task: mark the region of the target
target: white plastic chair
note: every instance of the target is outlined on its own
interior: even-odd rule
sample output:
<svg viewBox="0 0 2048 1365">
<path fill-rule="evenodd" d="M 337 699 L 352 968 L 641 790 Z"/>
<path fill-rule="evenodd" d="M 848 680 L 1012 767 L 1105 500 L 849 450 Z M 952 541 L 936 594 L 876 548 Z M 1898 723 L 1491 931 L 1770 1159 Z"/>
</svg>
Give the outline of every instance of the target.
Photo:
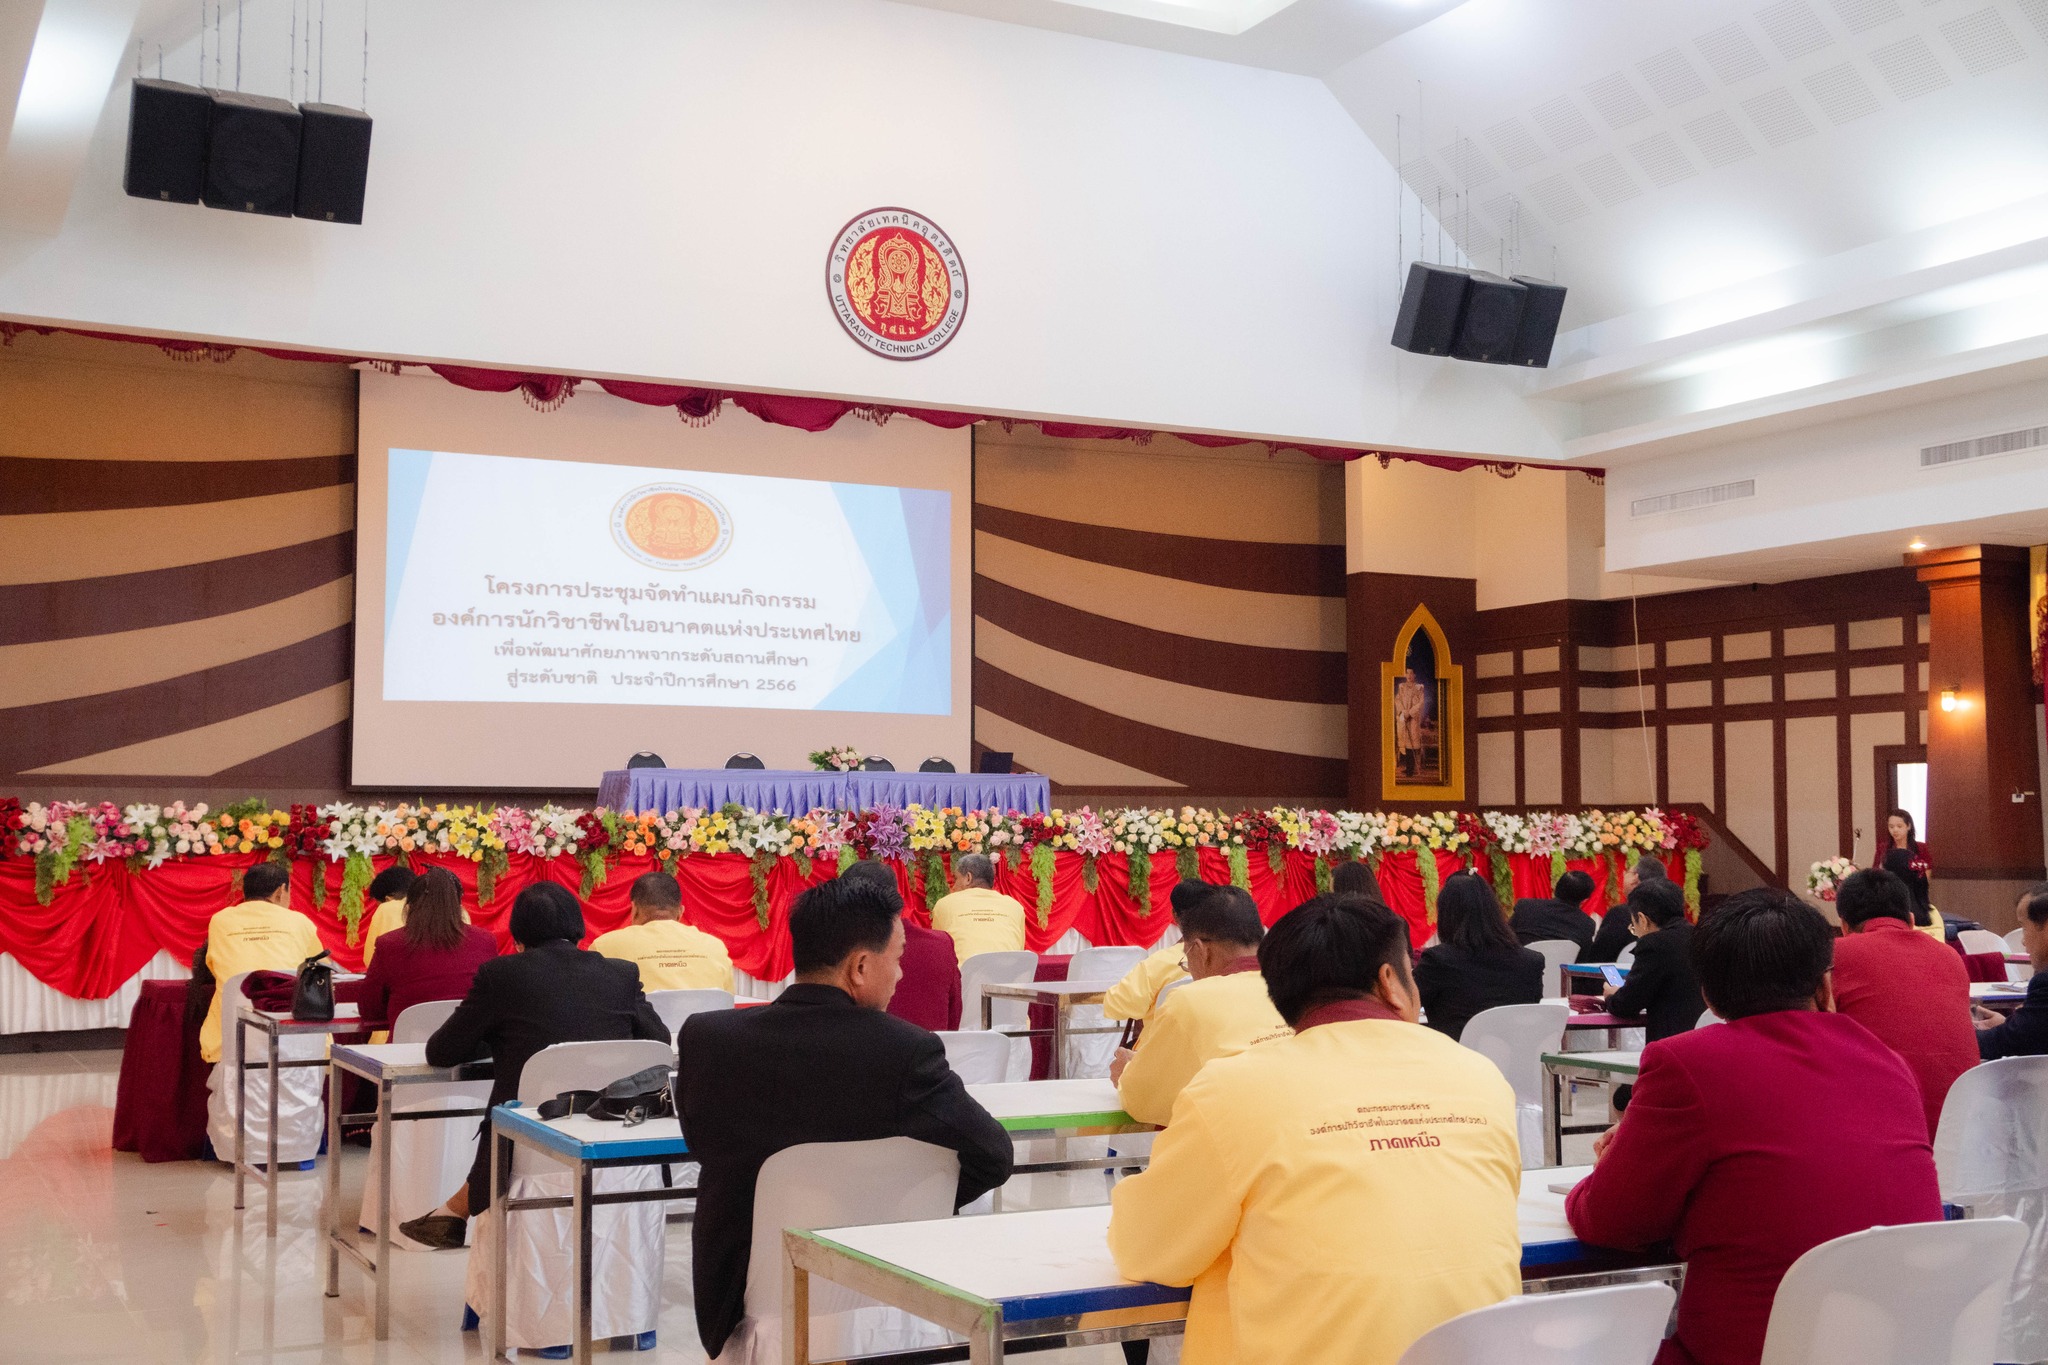
<svg viewBox="0 0 2048 1365">
<path fill-rule="evenodd" d="M 2012 953 L 2022 953 L 2026 951 L 2023 938 L 2024 928 L 2016 928 L 2004 935 L 2005 950 Z"/>
<path fill-rule="evenodd" d="M 1615 965 L 1624 968 L 1631 967 L 1636 955 L 1636 944 L 1632 941 L 1621 950 L 1617 956 Z"/>
<path fill-rule="evenodd" d="M 426 1250 L 397 1231 L 396 1225 L 436 1210 L 465 1183 L 476 1150 L 478 1121 L 454 1118 L 408 1121 L 391 1125 L 393 1245 L 409 1250 Z M 393 1089 L 393 1114 L 425 1110 L 470 1109 L 481 1119 L 492 1087 L 489 1080 L 432 1085 L 406 1085 Z M 392 1023 L 391 1042 L 423 1044 L 457 1007 L 458 1000 L 424 1002 L 405 1009 Z M 376 1231 L 379 1196 L 378 1142 L 374 1132 L 358 1225 Z"/>
<path fill-rule="evenodd" d="M 1497 1006 L 1482 1011 L 1468 1021 L 1458 1041 L 1494 1062 L 1515 1091 L 1522 1158 L 1525 1169 L 1542 1165 L 1542 1089 L 1545 1075 L 1540 1060 L 1541 1053 L 1560 1051 L 1570 1010 L 1562 1000 L 1537 1003 Z"/>
<path fill-rule="evenodd" d="M 324 1133 L 323 1087 L 327 1075 L 322 1067 L 294 1067 L 279 1070 L 278 1143 L 279 1166 L 287 1167 L 316 1158 Z M 221 1058 L 208 1078 L 208 1135 L 218 1159 L 231 1163 L 235 1158 L 237 1037 L 236 1014 L 248 1002 L 241 989 L 248 973 L 236 973 L 220 984 Z M 246 1160 L 261 1166 L 267 1161 L 270 1106 L 268 1069 L 260 1065 L 250 1068 L 242 1082 L 248 1108 L 246 1119 Z M 316 1059 L 325 1056 L 326 1035 L 281 1036 L 278 1049 L 280 1061 Z M 261 1047 L 262 1035 L 249 1032 L 252 1049 Z M 265 1054 L 255 1050 L 251 1061 L 261 1061 Z"/>
<path fill-rule="evenodd" d="M 1146 949 L 1132 946 L 1087 947 L 1072 954 L 1066 980 L 1081 983 L 1113 983 L 1121 980 L 1146 957 Z M 1107 1078 L 1118 1038 L 1114 1032 L 1098 1033 L 1077 1033 L 1069 1038 L 1067 1054 L 1062 1060 L 1062 1075 L 1069 1078 Z M 1074 1030 L 1101 1028 L 1108 1023 L 1100 1005 L 1078 1005 L 1073 1008 L 1070 1023 Z"/>
<path fill-rule="evenodd" d="M 673 1040 L 678 1040 L 683 1021 L 695 1013 L 734 1008 L 734 994 L 720 989 L 679 989 L 648 992 L 646 998 L 667 1027 Z"/>
<path fill-rule="evenodd" d="M 597 1206 L 593 1211 L 592 1340 L 654 1331 L 659 1318 L 665 1249 L 665 1202 Z M 572 1338 L 569 1296 L 572 1213 L 569 1208 L 521 1211 L 509 1220 L 506 1344 L 524 1349 L 566 1345 Z M 648 1067 L 673 1065 L 672 1047 L 652 1039 L 568 1042 L 535 1053 L 522 1070 L 517 1096 L 522 1104 L 535 1105 L 568 1090 L 597 1089 Z M 574 1180 L 564 1166 L 519 1149 L 512 1164 L 512 1197 L 571 1196 Z M 486 1211 L 474 1224 L 466 1282 L 467 1302 L 473 1306 L 489 1302 L 496 1219 Z M 604 1193 L 657 1188 L 663 1179 L 660 1167 L 634 1166 L 599 1170 L 594 1177 L 594 1191 Z"/>
<path fill-rule="evenodd" d="M 962 1030 L 980 1030 L 982 1026 L 983 985 L 1027 983 L 1034 980 L 1038 967 L 1038 956 L 1027 949 L 976 954 L 961 963 Z M 1020 1030 L 1028 1027 L 1029 1007 L 1024 1001 L 999 999 L 994 1002 L 992 1018 L 996 1030 Z M 1019 1080 L 1029 1077 L 1031 1064 L 1031 1045 L 1028 1037 L 1012 1037 L 1010 1075 Z"/>
<path fill-rule="evenodd" d="M 1553 939 L 1534 941 L 1526 946 L 1543 955 L 1546 964 L 1543 982 L 1543 999 L 1559 999 L 1565 994 L 1560 967 L 1577 962 L 1580 946 L 1571 940 Z"/>
<path fill-rule="evenodd" d="M 1759 1365 L 1988 1365 L 1993 1359 L 2000 1309 L 2026 1237 L 2026 1227 L 2010 1217 L 1880 1227 L 1834 1239 L 1809 1250 L 1791 1265 L 1776 1291 Z"/>
<path fill-rule="evenodd" d="M 1710 1008 L 1702 1012 L 1695 1024 L 1695 1028 L 1705 1027 L 1726 1022 Z"/>
<path fill-rule="evenodd" d="M 1399 1365 L 1606 1365 L 1649 1365 L 1659 1347 L 1675 1296 L 1668 1284 L 1619 1285 L 1574 1292 L 1522 1296 L 1456 1316 L 1419 1337 L 1400 1357 Z"/>
<path fill-rule="evenodd" d="M 778 1365 L 787 1358 L 782 1341 L 784 1290 L 788 1269 L 782 1231 L 950 1218 L 958 1185 L 958 1158 L 953 1151 L 902 1137 L 868 1141 L 797 1145 L 774 1154 L 762 1165 L 756 1186 L 744 1318 L 716 1360 L 717 1365 Z M 811 1359 L 824 1359 L 937 1345 L 948 1339 L 943 1330 L 815 1276 L 810 1281 Z"/>
<path fill-rule="evenodd" d="M 965 1085 L 1000 1083 L 1007 1079 L 1010 1054 L 1010 1040 L 997 1033 L 981 1030 L 936 1032 L 944 1047 L 949 1065 Z"/>
<path fill-rule="evenodd" d="M 1980 929 L 1966 929 L 1959 932 L 1957 938 L 1960 947 L 1965 954 L 1997 953 L 2002 956 L 2008 951 L 2006 939 L 1991 931 Z"/>
<path fill-rule="evenodd" d="M 2032 1056 L 1988 1061 L 1963 1073 L 1953 1084 L 1944 1103 L 1933 1148 L 1943 1199 L 1969 1207 L 1973 1219 L 2002 1215 L 2016 1217 L 2028 1227 L 2027 1242 L 2003 1306 L 1996 1359 L 2002 1361 L 2037 1361 L 2048 1357 L 2048 1247 L 2048 1057 Z"/>
</svg>

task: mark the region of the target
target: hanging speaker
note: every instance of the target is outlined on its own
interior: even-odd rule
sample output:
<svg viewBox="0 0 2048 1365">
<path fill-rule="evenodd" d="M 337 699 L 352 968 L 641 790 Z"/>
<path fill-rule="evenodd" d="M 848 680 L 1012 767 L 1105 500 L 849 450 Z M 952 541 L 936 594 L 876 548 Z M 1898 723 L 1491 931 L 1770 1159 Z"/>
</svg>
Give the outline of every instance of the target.
<svg viewBox="0 0 2048 1365">
<path fill-rule="evenodd" d="M 371 118 L 358 110 L 309 102 L 299 107 L 303 120 L 300 136 L 295 211 L 297 217 L 359 225 L 362 221 L 372 126 Z"/>
<path fill-rule="evenodd" d="M 175 203 L 198 204 L 204 187 L 212 100 L 207 90 L 171 81 L 139 78 L 132 82 L 127 154 L 122 187 L 128 195 Z"/>
<path fill-rule="evenodd" d="M 283 99 L 217 90 L 213 92 L 204 201 L 209 207 L 276 216 L 291 216 L 294 209 L 302 118 L 298 108 Z"/>
<path fill-rule="evenodd" d="M 1548 367 L 1567 291 L 1565 287 L 1546 281 L 1524 276 L 1513 276 L 1514 280 L 1528 290 L 1521 321 L 1506 363 L 1531 367 Z"/>
<path fill-rule="evenodd" d="M 1522 321 L 1528 289 L 1517 282 L 1484 271 L 1472 271 L 1456 338 L 1450 352 L 1456 358 L 1487 363 L 1504 363 L 1514 346 Z"/>
<path fill-rule="evenodd" d="M 1471 274 L 1465 270 L 1416 262 L 1410 266 L 1391 343 L 1398 348 L 1425 355 L 1449 355 L 1455 342 Z"/>
</svg>

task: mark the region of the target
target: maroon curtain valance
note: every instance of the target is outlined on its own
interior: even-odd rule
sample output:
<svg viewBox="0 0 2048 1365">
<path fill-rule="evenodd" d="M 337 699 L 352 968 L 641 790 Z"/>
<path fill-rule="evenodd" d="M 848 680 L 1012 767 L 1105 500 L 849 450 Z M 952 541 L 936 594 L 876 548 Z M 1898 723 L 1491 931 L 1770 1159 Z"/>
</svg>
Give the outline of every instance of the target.
<svg viewBox="0 0 2048 1365">
<path fill-rule="evenodd" d="M 1124 440 L 1144 444 L 1160 433 L 1151 429 L 1004 418 L 964 412 L 611 379 L 589 380 L 614 397 L 646 405 L 674 408 L 683 421 L 700 426 L 713 420 L 728 401 L 765 422 L 811 432 L 826 430 L 848 415 L 879 424 L 899 415 L 952 430 L 986 420 L 1003 426 L 1034 425 L 1047 436 L 1062 439 Z M 1249 444 L 1302 452 L 1322 460 L 1345 461 L 1374 456 L 1384 466 L 1397 459 L 1452 471 L 1483 469 L 1511 478 L 1523 467 L 1573 469 L 1597 483 L 1604 481 L 1604 469 L 1578 466 L 1556 466 L 1375 448 L 1357 448 L 1187 432 L 1170 432 L 1177 438 L 1208 449 Z M 280 360 L 335 364 L 366 363 L 392 374 L 416 363 L 256 346 L 242 346 L 0 321 L 0 344 L 9 344 L 23 331 L 46 335 L 60 332 L 106 340 L 153 345 L 176 358 L 228 360 L 241 348 Z M 477 391 L 519 394 L 541 412 L 559 408 L 585 380 L 581 377 L 426 362 L 423 366 L 452 384 Z"/>
</svg>

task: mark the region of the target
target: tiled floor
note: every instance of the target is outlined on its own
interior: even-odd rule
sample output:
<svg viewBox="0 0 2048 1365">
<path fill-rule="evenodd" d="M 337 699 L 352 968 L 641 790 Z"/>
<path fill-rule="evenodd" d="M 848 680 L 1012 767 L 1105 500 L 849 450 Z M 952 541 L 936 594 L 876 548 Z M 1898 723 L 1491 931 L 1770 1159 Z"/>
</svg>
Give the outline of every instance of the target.
<svg viewBox="0 0 2048 1365">
<path fill-rule="evenodd" d="M 317 1365 L 449 1365 L 483 1358 L 476 1336 L 459 1331 L 465 1253 L 397 1253 L 391 1341 L 373 1341 L 364 1277 L 345 1263 L 340 1298 L 324 1298 L 318 1224 L 323 1171 L 282 1174 L 279 1234 L 273 1244 L 263 1236 L 262 1187 L 253 1186 L 243 1215 L 232 1210 L 232 1177 L 225 1166 L 187 1162 L 150 1165 L 110 1147 L 118 1052 L 0 1055 L 0 1361 L 32 1365 L 48 1362 L 120 1362 L 124 1365 Z M 667 1241 L 666 1293 L 656 1352 L 613 1355 L 621 1364 L 678 1365 L 703 1361 L 690 1305 L 688 1228 L 672 1224 Z M 342 1153 L 345 1209 L 357 1207 L 368 1153 L 349 1146 Z M 1121 1353 L 1110 1347 L 1031 1356 L 1036 1361 L 1120 1365 Z"/>
</svg>

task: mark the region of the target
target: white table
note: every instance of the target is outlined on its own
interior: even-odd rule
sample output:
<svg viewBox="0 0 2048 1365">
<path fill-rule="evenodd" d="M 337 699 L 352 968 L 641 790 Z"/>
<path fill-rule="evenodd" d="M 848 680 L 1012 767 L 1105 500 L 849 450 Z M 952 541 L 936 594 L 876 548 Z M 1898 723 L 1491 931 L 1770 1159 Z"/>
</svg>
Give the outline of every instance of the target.
<svg viewBox="0 0 2048 1365">
<path fill-rule="evenodd" d="M 1969 985 L 1970 998 L 1973 1004 L 1997 1011 L 2008 1012 L 2016 1010 L 2026 999 L 2027 984 L 2023 983 L 2008 982 L 2004 983 L 1974 982 Z"/>
<path fill-rule="evenodd" d="M 1602 1131 L 1605 1125 L 1581 1125 L 1568 1129 L 1563 1125 L 1565 1088 L 1574 1080 L 1610 1085 L 1632 1083 L 1639 1073 L 1641 1053 L 1638 1049 L 1577 1052 L 1545 1052 L 1540 1059 L 1546 1073 L 1542 1094 L 1544 1154 L 1545 1166 L 1555 1166 L 1561 1159 L 1562 1138 L 1567 1135 Z"/>
<path fill-rule="evenodd" d="M 1000 998 L 1054 1006 L 1055 1013 L 1049 1069 L 1052 1078 L 1059 1079 L 1063 1070 L 1067 1040 L 1072 1034 L 1121 1032 L 1121 1024 L 1077 1030 L 1072 1028 L 1071 1017 L 1075 1006 L 1101 1004 L 1106 993 L 1118 982 L 1033 981 L 1012 983 L 993 983 L 982 986 L 981 1023 L 984 1030 L 993 1030 L 993 1000 Z M 1045 1031 L 1028 1028 L 1020 1030 L 1001 1030 L 1006 1036 L 1025 1037 L 1035 1036 Z"/>
<path fill-rule="evenodd" d="M 425 1043 L 340 1045 L 331 1049 L 327 1129 L 329 1158 L 322 1202 L 322 1226 L 326 1247 L 326 1297 L 339 1297 L 339 1259 L 344 1252 L 372 1278 L 374 1330 L 377 1341 L 389 1338 L 389 1289 L 391 1258 L 391 1177 L 392 1123 L 456 1117 L 483 1120 L 483 1107 L 393 1113 L 393 1089 L 403 1085 L 489 1080 L 493 1066 L 488 1060 L 448 1069 L 428 1065 Z M 333 1156 L 339 1149 L 343 1121 L 373 1118 L 380 1190 L 374 1257 L 364 1253 L 354 1232 L 343 1234 L 340 1205 L 340 1164 Z M 342 1114 L 343 1074 L 357 1075 L 377 1086 L 375 1114 Z"/>
<path fill-rule="evenodd" d="M 785 1336 L 791 1362 L 809 1365 L 808 1334 L 809 1276 L 816 1274 L 964 1335 L 973 1365 L 1000 1361 L 1011 1344 L 1080 1345 L 1172 1334 L 1183 1328 L 1190 1289 L 1129 1281 L 1118 1274 L 1106 1242 L 1110 1207 L 1090 1206 L 783 1234 L 792 1268 L 785 1305 Z M 1565 1271 L 1577 1263 L 1600 1262 L 1597 1279 L 1675 1278 L 1678 1267 L 1601 1252 L 1574 1239 L 1564 1213 L 1564 1198 L 1547 1187 L 1580 1179 L 1590 1167 L 1524 1171 L 1518 1208 L 1526 1290 L 1580 1287 Z"/>
<path fill-rule="evenodd" d="M 333 1020 L 321 1022 L 299 1021 L 286 1012 L 261 1011 L 243 1002 L 236 1011 L 236 1112 L 234 1210 L 245 1208 L 245 1177 L 252 1173 L 259 1174 L 267 1190 L 266 1236 L 277 1236 L 277 1199 L 279 1070 L 329 1065 L 325 1057 L 281 1061 L 278 1049 L 279 1037 L 347 1033 L 361 1030 L 362 1023 L 355 1004 L 337 1004 Z M 252 1068 L 245 1039 L 252 1030 L 265 1036 L 266 1060 L 252 1065 L 267 1068 L 270 1082 L 266 1165 L 259 1173 L 247 1161 L 246 1073 Z M 337 1153 L 329 1146 L 330 1163 Z"/>
<path fill-rule="evenodd" d="M 1013 1175 L 1098 1169 L 1134 1170 L 1149 1165 L 1149 1154 L 1127 1152 L 1099 1157 L 1069 1157 L 1065 1143 L 1067 1139 L 1158 1131 L 1156 1125 L 1140 1122 L 1123 1110 L 1114 1084 L 1106 1079 L 1054 1079 L 1046 1080 L 969 1085 L 966 1092 L 979 1103 L 1017 1140 L 1053 1139 L 1055 1146 L 1053 1160 L 1014 1165 Z"/>
</svg>

